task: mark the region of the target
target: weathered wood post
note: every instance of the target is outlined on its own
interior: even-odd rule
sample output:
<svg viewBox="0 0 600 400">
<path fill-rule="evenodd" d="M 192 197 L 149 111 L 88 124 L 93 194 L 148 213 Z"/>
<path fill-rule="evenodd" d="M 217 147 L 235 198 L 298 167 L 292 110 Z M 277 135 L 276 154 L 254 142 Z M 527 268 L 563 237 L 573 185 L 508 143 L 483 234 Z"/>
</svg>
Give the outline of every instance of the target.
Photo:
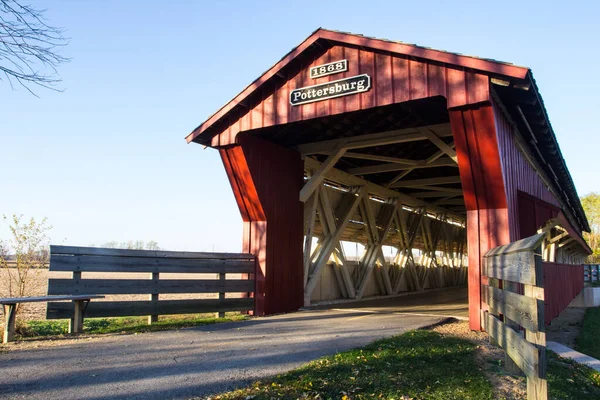
<svg viewBox="0 0 600 400">
<path fill-rule="evenodd" d="M 159 298 L 158 289 L 158 285 L 160 277 L 160 272 L 153 272 L 150 274 L 150 278 L 154 283 L 155 288 L 154 293 L 149 294 L 149 299 L 152 303 L 153 309 L 157 309 Z M 153 314 L 148 316 L 148 325 L 151 325 L 153 323 L 158 322 L 158 314 Z"/>
<path fill-rule="evenodd" d="M 506 354 L 527 377 L 527 399 L 532 400 L 547 400 L 546 359 L 546 343 L 544 313 L 544 277 L 541 253 L 542 249 L 541 244 L 547 234 L 542 233 L 490 250 L 484 257 L 482 276 L 488 276 L 491 285 L 483 285 L 483 296 L 490 309 L 484 313 L 485 330 L 493 341 L 505 350 Z M 499 280 L 522 284 L 524 288 L 524 295 L 493 286 Z M 525 330 L 525 339 L 520 333 L 519 326 Z"/>
<path fill-rule="evenodd" d="M 226 274 L 224 273 L 220 273 L 216 275 L 219 280 L 219 282 L 223 287 L 225 286 Z M 225 312 L 220 311 L 215 314 L 216 318 L 224 318 L 225 316 Z M 225 298 L 225 293 L 223 292 L 219 292 L 218 297 L 221 303 Z"/>
<path fill-rule="evenodd" d="M 76 318 L 76 310 L 74 310 L 73 316 L 70 318 L 69 323 L 68 330 L 69 334 L 71 334 L 78 333 L 82 331 L 83 327 L 81 325 L 81 329 L 77 326 L 78 322 Z M 82 273 L 79 269 L 78 271 L 73 271 L 72 274 L 72 278 L 75 285 L 78 285 L 80 280 L 81 280 Z M 79 294 L 77 289 L 76 292 L 72 294 Z M 76 303 L 74 307 L 77 307 Z M 77 268 L 80 269 L 79 265 Z"/>
</svg>

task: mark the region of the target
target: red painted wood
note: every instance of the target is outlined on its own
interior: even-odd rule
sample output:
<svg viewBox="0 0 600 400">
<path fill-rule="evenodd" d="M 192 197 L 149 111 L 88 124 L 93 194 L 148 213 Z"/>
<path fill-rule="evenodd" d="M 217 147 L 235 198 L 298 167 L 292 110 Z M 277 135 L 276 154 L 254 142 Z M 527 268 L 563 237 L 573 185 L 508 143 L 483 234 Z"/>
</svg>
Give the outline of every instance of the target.
<svg viewBox="0 0 600 400">
<path fill-rule="evenodd" d="M 255 315 L 264 315 L 284 312 L 295 311 L 303 305 L 303 206 L 298 197 L 303 184 L 303 162 L 297 152 L 248 135 L 238 135 L 239 145 L 220 149 L 220 153 L 244 222 L 243 250 L 257 256 L 257 264 L 255 302 Z"/>
<path fill-rule="evenodd" d="M 211 146 L 221 146 L 235 144 L 235 135 L 246 130 L 272 126 L 278 123 L 294 122 L 348 112 L 367 109 L 396 102 L 420 99 L 433 96 L 447 96 L 449 109 L 471 103 L 490 101 L 488 77 L 482 74 L 466 71 L 448 66 L 430 65 L 424 61 L 410 60 L 400 55 L 383 54 L 368 50 L 349 47 L 334 46 L 329 49 L 306 64 L 298 74 L 288 77 L 288 82 L 272 91 L 263 93 L 263 100 L 245 114 L 237 117 L 232 115 L 228 127 L 223 128 L 222 132 L 212 139 Z M 289 105 L 289 92 L 294 89 L 336 80 L 360 74 L 368 74 L 371 78 L 371 88 L 369 92 L 295 106 Z M 342 55 L 348 62 L 348 71 L 312 80 L 309 75 L 309 67 L 341 59 Z"/>
<path fill-rule="evenodd" d="M 501 158 L 504 181 L 507 192 L 508 208 L 511 225 L 511 242 L 529 236 L 535 232 L 540 226 L 531 233 L 522 236 L 522 232 L 531 232 L 532 228 L 530 219 L 531 215 L 529 212 L 535 212 L 535 207 L 523 202 L 524 211 L 520 211 L 519 207 L 521 201 L 518 193 L 522 192 L 553 206 L 560 209 L 560 203 L 549 190 L 539 174 L 519 149 L 517 145 L 514 129 L 501 108 L 494 104 L 494 113 L 496 120 L 499 147 Z M 521 223 L 526 224 L 524 228 L 519 227 Z"/>
<path fill-rule="evenodd" d="M 475 71 L 474 75 L 466 78 L 470 81 L 482 82 L 487 74 L 502 75 L 513 78 L 524 79 L 527 75 L 529 69 L 508 64 L 405 44 L 402 43 L 319 29 L 277 63 L 226 105 L 218 111 L 189 135 L 186 140 L 190 142 L 224 117 L 240 104 L 266 84 L 292 61 L 301 56 L 309 48 L 319 40 L 324 47 L 334 42 L 348 47 L 369 49 L 371 51 L 386 54 L 393 54 L 397 57 L 425 62 L 431 61 L 437 64 L 441 63 L 456 71 L 463 71 L 467 69 Z M 466 85 L 464 79 L 462 85 L 463 95 L 449 96 L 449 103 L 452 107 L 487 100 L 487 90 L 484 85 L 475 87 L 469 85 L 469 98 L 467 102 Z M 279 103 L 277 107 L 277 115 L 285 115 L 289 110 L 284 110 Z M 419 92 L 423 82 L 419 82 L 411 90 Z M 454 78 L 450 86 L 461 86 Z M 376 105 L 387 101 L 385 97 L 376 101 Z M 440 91 L 430 91 L 430 93 L 443 93 Z M 438 80 L 433 83 L 437 85 L 442 82 Z M 439 75 L 437 70 L 434 74 Z M 230 119 L 231 123 L 235 122 Z"/>
<path fill-rule="evenodd" d="M 482 280 L 481 273 L 482 257 L 488 250 L 497 246 L 509 243 L 509 220 L 494 121 L 494 116 L 491 105 L 480 104 L 459 109 L 450 110 L 450 120 L 455 142 L 467 213 L 467 233 L 469 264 L 468 288 L 469 292 L 469 319 L 471 329 L 482 330 L 480 313 L 484 306 L 481 296 L 481 288 Z"/>
<path fill-rule="evenodd" d="M 568 305 L 583 289 L 584 277 L 584 272 L 583 265 L 575 265 L 552 263 L 543 263 L 544 274 L 545 320 L 546 326 L 565 309 Z"/>
</svg>

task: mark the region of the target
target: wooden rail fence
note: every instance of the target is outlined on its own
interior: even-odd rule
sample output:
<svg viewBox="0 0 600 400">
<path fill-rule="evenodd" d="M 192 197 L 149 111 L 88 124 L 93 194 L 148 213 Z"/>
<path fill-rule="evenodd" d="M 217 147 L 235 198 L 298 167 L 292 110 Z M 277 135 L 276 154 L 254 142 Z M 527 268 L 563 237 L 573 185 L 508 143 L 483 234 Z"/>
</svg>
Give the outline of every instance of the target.
<svg viewBox="0 0 600 400">
<path fill-rule="evenodd" d="M 490 250 L 484 257 L 483 275 L 488 277 L 488 285 L 483 285 L 483 295 L 490 309 L 484 312 L 484 321 L 485 331 L 490 335 L 491 341 L 504 349 L 506 354 L 527 377 L 527 400 L 547 400 L 546 359 L 546 343 L 544 313 L 544 273 L 541 254 L 541 246 L 546 234 L 542 233 Z M 523 284 L 523 295 L 501 288 L 501 283 L 507 287 L 515 287 L 509 283 Z M 519 327 L 525 329 L 523 337 Z"/>
<path fill-rule="evenodd" d="M 254 299 L 249 296 L 237 298 L 226 298 L 225 293 L 251 294 L 254 290 L 254 279 L 227 279 L 227 274 L 244 274 L 241 276 L 254 276 L 256 263 L 255 257 L 249 254 L 181 252 L 118 249 L 60 246 L 51 246 L 50 255 L 50 271 L 65 271 L 73 273 L 70 279 L 48 279 L 48 295 L 76 295 L 81 294 L 96 295 L 122 295 L 145 294 L 149 296 L 147 301 L 100 301 L 90 303 L 85 313 L 85 317 L 149 316 L 149 323 L 156 321 L 159 315 L 203 313 L 215 312 L 222 316 L 228 311 L 246 311 L 254 309 Z M 60 319 L 73 318 L 73 303 L 49 302 L 47 310 L 47 319 Z M 107 279 L 91 279 L 81 275 L 87 272 L 118 273 L 148 273 L 148 279 L 123 279 L 107 276 Z M 160 300 L 160 294 L 183 294 L 218 293 L 219 299 Z M 161 279 L 161 273 L 190 274 L 213 274 L 217 279 Z"/>
</svg>

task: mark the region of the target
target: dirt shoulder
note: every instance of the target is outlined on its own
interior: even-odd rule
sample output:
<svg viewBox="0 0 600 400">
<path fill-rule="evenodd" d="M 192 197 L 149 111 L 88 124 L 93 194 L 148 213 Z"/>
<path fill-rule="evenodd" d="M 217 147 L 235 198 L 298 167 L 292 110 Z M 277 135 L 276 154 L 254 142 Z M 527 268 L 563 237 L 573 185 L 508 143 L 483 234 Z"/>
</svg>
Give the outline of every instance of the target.
<svg viewBox="0 0 600 400">
<path fill-rule="evenodd" d="M 479 368 L 486 376 L 493 386 L 495 399 L 518 400 L 526 400 L 526 381 L 524 377 L 513 375 L 508 372 L 504 369 L 505 362 L 504 353 L 500 347 L 489 345 L 489 337 L 486 333 L 471 331 L 468 326 L 468 322 L 461 321 L 446 324 L 435 327 L 432 330 L 446 336 L 454 336 L 469 340 L 477 344 L 476 361 Z"/>
</svg>

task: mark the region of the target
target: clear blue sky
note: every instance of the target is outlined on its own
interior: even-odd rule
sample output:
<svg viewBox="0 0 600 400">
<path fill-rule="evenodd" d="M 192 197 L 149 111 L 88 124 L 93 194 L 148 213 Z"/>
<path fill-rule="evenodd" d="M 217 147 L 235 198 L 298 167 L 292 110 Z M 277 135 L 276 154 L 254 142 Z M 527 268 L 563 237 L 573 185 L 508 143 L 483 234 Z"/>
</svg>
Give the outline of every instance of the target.
<svg viewBox="0 0 600 400">
<path fill-rule="evenodd" d="M 564 155 L 580 194 L 600 190 L 600 174 L 597 170 L 600 145 L 597 117 L 600 86 L 598 78 L 600 25 L 600 5 L 593 1 L 414 2 L 392 1 L 60 1 L 29 0 L 35 6 L 48 9 L 47 16 L 51 24 L 65 27 L 71 40 L 62 53 L 73 60 L 61 68 L 63 94 L 39 89 L 37 99 L 22 89 L 14 91 L 4 82 L 0 82 L 0 214 L 18 213 L 30 217 L 47 217 L 54 227 L 50 233 L 54 244 L 89 245 L 111 241 L 154 240 L 167 249 L 239 251 L 241 246 L 241 219 L 217 152 L 194 144 L 186 145 L 183 137 L 319 27 L 347 31 L 511 62 L 532 68 Z M 0 238 L 6 238 L 6 227 L 0 224 Z"/>
</svg>

